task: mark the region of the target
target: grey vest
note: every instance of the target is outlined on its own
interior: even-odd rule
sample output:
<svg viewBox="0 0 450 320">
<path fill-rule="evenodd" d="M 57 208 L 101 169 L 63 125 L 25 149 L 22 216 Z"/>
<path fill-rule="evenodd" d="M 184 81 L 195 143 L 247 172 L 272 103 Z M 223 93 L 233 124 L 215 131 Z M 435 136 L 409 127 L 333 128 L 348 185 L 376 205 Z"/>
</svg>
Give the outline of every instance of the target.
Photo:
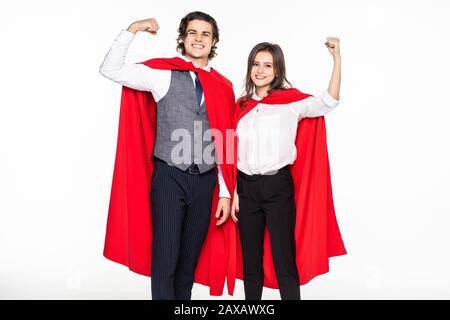
<svg viewBox="0 0 450 320">
<path fill-rule="evenodd" d="M 156 138 L 153 155 L 184 171 L 193 163 L 197 164 L 200 173 L 206 172 L 215 166 L 215 153 L 214 144 L 212 140 L 209 123 L 204 102 L 199 107 L 195 91 L 194 83 L 189 71 L 171 71 L 171 81 L 169 89 L 166 95 L 158 101 L 156 114 L 157 118 Z"/>
</svg>

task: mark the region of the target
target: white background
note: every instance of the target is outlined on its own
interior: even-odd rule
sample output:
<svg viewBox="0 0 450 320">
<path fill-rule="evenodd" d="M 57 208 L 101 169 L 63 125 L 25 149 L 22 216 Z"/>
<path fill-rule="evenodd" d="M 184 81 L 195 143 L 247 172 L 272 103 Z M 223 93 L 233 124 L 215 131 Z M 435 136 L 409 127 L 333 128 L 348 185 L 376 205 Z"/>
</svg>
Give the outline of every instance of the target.
<svg viewBox="0 0 450 320">
<path fill-rule="evenodd" d="M 241 93 L 248 52 L 260 41 L 276 42 L 284 49 L 289 80 L 302 91 L 317 95 L 327 88 L 332 66 L 332 58 L 323 44 L 327 36 L 341 37 L 343 66 L 342 101 L 339 107 L 327 116 L 328 141 L 336 212 L 348 255 L 331 259 L 330 272 L 301 287 L 303 299 L 450 299 L 450 206 L 449 201 L 450 161 L 449 142 L 449 54 L 450 6 L 447 1 L 281 1 L 131 1 L 25 1 L 1 2 L 0 14 L 0 299 L 150 299 L 150 280 L 104 258 L 102 252 L 115 153 L 119 110 L 120 86 L 102 77 L 98 71 L 105 54 L 120 31 L 136 20 L 156 17 L 161 28 L 158 35 L 138 34 L 129 51 L 128 62 L 139 62 L 154 57 L 174 57 L 179 20 L 190 11 L 202 10 L 216 18 L 220 29 L 219 55 L 212 64 L 234 83 L 236 95 Z M 195 285 L 192 299 L 209 299 L 207 287 Z M 238 281 L 235 296 L 223 295 L 221 299 L 244 299 L 242 283 Z M 278 291 L 265 289 L 263 299 L 279 299 Z"/>
</svg>

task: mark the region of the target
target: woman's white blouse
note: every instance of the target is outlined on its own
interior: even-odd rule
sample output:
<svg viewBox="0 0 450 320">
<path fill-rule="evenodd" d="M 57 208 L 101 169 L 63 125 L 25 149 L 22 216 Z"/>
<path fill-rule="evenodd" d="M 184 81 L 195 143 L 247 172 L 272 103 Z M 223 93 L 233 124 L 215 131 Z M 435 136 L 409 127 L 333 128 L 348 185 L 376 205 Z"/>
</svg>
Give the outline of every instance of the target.
<svg viewBox="0 0 450 320">
<path fill-rule="evenodd" d="M 296 153 L 295 140 L 297 132 L 298 122 L 305 117 L 317 117 L 322 116 L 334 109 L 339 103 L 339 101 L 330 96 L 326 90 L 319 96 L 313 96 L 293 103 L 276 105 L 259 104 L 241 119 L 237 126 L 238 148 L 238 159 L 237 168 L 241 171 L 249 175 L 258 174 L 263 174 L 280 169 L 286 165 L 291 164 L 295 161 L 297 155 Z M 256 100 L 262 100 L 255 94 L 251 97 Z"/>
</svg>

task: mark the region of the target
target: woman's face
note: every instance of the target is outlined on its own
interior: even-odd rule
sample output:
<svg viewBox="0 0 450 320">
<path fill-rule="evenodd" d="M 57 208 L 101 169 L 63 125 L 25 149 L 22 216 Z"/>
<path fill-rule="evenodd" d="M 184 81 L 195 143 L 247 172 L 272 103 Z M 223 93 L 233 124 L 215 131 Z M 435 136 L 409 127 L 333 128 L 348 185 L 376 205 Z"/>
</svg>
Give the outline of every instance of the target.
<svg viewBox="0 0 450 320">
<path fill-rule="evenodd" d="M 273 64 L 273 58 L 271 53 L 267 51 L 261 51 L 257 53 L 257 54 L 253 62 L 251 70 L 251 79 L 256 87 L 269 87 L 275 77 L 275 72 Z"/>
</svg>

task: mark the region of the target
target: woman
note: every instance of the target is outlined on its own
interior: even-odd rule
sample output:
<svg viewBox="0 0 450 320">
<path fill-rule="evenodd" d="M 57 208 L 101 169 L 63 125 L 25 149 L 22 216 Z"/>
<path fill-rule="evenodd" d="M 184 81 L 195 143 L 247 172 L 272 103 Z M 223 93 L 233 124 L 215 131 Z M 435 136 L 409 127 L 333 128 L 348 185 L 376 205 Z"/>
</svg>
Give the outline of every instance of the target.
<svg viewBox="0 0 450 320">
<path fill-rule="evenodd" d="M 231 213 L 233 220 L 238 223 L 243 261 L 243 278 L 246 299 L 261 300 L 263 286 L 279 288 L 282 299 L 300 299 L 300 284 L 304 284 L 315 276 L 328 271 L 328 257 L 346 254 L 335 217 L 332 201 L 323 116 L 338 105 L 341 74 L 341 59 L 338 38 L 327 38 L 326 45 L 334 60 L 334 65 L 328 90 L 316 98 L 292 88 L 287 80 L 283 52 L 278 45 L 262 42 L 253 48 L 249 55 L 245 91 L 245 95 L 238 100 L 236 130 L 238 139 L 237 186 L 234 196 Z"/>
</svg>

